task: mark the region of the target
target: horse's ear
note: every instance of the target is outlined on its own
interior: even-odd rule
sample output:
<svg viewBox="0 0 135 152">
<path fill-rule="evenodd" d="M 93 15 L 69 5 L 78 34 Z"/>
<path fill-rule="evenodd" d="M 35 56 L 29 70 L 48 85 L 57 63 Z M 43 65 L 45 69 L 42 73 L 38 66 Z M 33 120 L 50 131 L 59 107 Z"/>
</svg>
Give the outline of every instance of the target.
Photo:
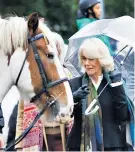
<svg viewBox="0 0 135 152">
<path fill-rule="evenodd" d="M 28 19 L 28 28 L 30 33 L 33 34 L 34 34 L 38 27 L 39 21 L 38 14 L 35 12 L 31 14 Z"/>
</svg>

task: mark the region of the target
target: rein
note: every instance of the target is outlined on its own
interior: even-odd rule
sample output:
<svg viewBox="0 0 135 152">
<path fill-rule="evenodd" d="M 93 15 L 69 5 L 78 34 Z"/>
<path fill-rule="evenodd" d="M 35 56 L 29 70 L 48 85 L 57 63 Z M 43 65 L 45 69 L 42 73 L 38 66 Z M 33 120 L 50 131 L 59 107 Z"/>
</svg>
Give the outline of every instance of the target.
<svg viewBox="0 0 135 152">
<path fill-rule="evenodd" d="M 59 97 L 61 94 L 60 94 L 56 99 L 50 102 L 51 101 L 47 101 L 45 105 L 44 105 L 42 110 L 38 113 L 33 121 L 30 126 L 26 128 L 24 132 L 13 142 L 7 146 L 5 147 L 7 148 L 0 148 L 0 150 L 2 150 L 6 151 L 10 150 L 10 148 L 16 145 L 26 137 L 26 136 L 33 127 L 35 124 L 39 119 L 46 109 L 51 106 L 51 105 L 55 103 L 55 102 Z"/>
</svg>

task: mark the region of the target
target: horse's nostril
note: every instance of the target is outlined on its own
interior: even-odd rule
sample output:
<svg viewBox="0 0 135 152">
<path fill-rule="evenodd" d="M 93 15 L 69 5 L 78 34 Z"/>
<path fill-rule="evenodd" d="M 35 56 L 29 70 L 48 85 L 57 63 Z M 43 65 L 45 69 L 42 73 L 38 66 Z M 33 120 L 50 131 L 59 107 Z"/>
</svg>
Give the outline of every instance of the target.
<svg viewBox="0 0 135 152">
<path fill-rule="evenodd" d="M 61 117 L 65 117 L 65 114 L 63 113 L 61 113 Z"/>
</svg>

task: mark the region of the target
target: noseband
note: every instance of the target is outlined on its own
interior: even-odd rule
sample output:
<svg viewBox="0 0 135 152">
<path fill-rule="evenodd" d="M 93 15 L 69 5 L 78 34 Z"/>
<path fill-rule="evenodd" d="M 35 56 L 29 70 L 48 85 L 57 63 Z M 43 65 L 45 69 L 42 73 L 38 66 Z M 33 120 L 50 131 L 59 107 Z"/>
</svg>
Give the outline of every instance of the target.
<svg viewBox="0 0 135 152">
<path fill-rule="evenodd" d="M 50 97 L 50 93 L 49 93 L 48 89 L 57 85 L 66 81 L 68 81 L 68 78 L 63 78 L 49 83 L 47 79 L 47 75 L 44 69 L 44 67 L 39 54 L 38 52 L 35 44 L 34 41 L 38 40 L 45 37 L 44 36 L 42 33 L 39 34 L 33 37 L 30 37 L 30 35 L 28 35 L 28 43 L 32 46 L 35 60 L 36 60 L 40 74 L 41 78 L 42 78 L 42 82 L 43 88 L 33 97 L 32 98 L 30 102 L 34 102 L 36 100 L 44 93 L 49 97 Z M 28 51 L 27 50 L 26 55 L 21 68 L 17 78 L 16 81 L 15 85 L 17 86 L 18 84 L 19 79 L 23 69 L 24 65 L 29 54 L 29 48 Z"/>
</svg>

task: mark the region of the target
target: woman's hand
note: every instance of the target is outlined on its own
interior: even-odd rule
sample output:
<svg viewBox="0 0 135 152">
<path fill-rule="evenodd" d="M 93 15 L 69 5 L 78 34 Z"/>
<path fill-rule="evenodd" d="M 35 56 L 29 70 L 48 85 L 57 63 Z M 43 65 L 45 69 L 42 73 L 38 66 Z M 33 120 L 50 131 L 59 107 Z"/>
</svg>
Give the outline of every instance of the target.
<svg viewBox="0 0 135 152">
<path fill-rule="evenodd" d="M 122 76 L 121 71 L 120 73 L 118 69 L 113 70 L 115 71 L 110 72 L 110 76 L 111 84 L 109 84 L 113 87 L 116 87 L 122 85 L 123 84 L 122 80 Z"/>
<path fill-rule="evenodd" d="M 84 85 L 77 90 L 78 91 L 73 92 L 73 98 L 76 100 L 85 99 L 86 97 L 90 92 L 90 91 L 87 85 Z"/>
<path fill-rule="evenodd" d="M 110 72 L 110 78 L 112 83 L 120 82 L 122 78 L 122 74 L 116 69 L 114 71 Z"/>
</svg>

